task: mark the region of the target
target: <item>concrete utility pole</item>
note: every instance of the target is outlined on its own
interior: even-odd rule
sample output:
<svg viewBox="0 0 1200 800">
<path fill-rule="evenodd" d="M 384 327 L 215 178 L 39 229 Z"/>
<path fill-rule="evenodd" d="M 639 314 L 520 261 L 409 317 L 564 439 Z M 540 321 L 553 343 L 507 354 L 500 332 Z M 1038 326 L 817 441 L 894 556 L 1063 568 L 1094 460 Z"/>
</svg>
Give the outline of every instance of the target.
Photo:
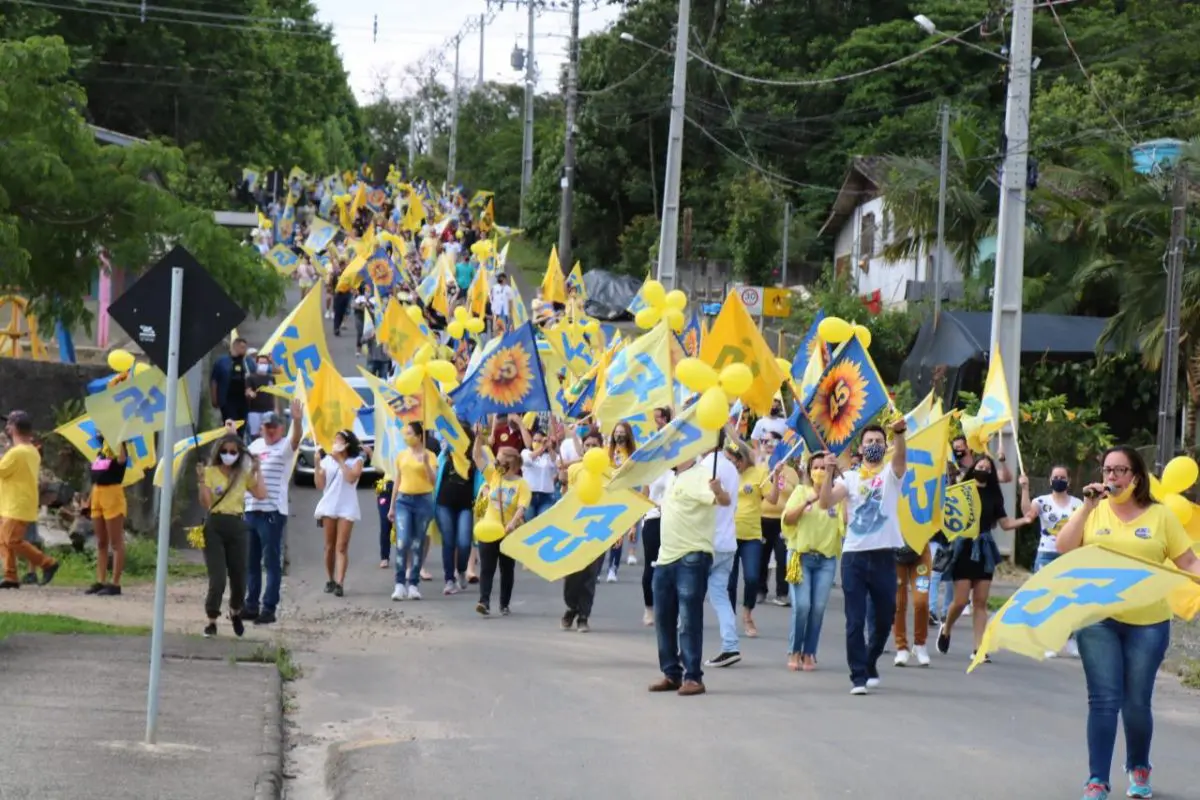
<svg viewBox="0 0 1200 800">
<path fill-rule="evenodd" d="M 565 273 L 570 271 L 573 263 L 572 242 L 573 208 L 573 193 L 575 177 L 575 144 L 579 56 L 579 26 L 580 0 L 572 0 L 566 93 L 566 119 L 564 165 L 561 181 L 561 206 L 558 251 L 561 268 Z"/>
<path fill-rule="evenodd" d="M 449 188 L 454 186 L 456 167 L 459 102 L 460 54 L 460 48 L 462 40 L 461 32 L 454 39 L 455 54 L 454 59 L 454 70 L 451 111 L 451 126 L 448 159 L 447 176 L 447 184 Z"/>
<path fill-rule="evenodd" d="M 1181 163 L 1176 163 L 1173 170 L 1171 232 L 1171 241 L 1169 253 L 1166 310 L 1164 325 L 1164 350 L 1160 381 L 1156 470 L 1159 474 L 1174 455 L 1178 444 L 1176 435 L 1180 324 L 1184 260 L 1188 244 L 1186 236 L 1186 220 L 1188 189 L 1187 167 Z"/>
<path fill-rule="evenodd" d="M 1014 0 L 1013 7 L 1004 149 L 999 206 L 997 247 L 995 261 L 991 341 L 993 348 L 998 347 L 1003 362 L 1013 419 L 1010 428 L 1002 434 L 1005 452 L 1009 457 L 1016 454 L 1016 439 L 1019 421 L 1020 372 L 1024 253 L 1026 218 L 1027 165 L 1032 63 L 1032 40 L 1034 0 Z M 1006 508 L 1015 508 L 1015 481 L 1003 485 Z"/>
<path fill-rule="evenodd" d="M 939 323 L 942 301 L 942 290 L 944 277 L 945 247 L 945 216 L 948 172 L 949 105 L 943 101 L 941 109 L 941 142 L 937 231 L 937 246 L 934 285 L 934 313 L 933 322 L 935 331 Z"/>
<path fill-rule="evenodd" d="M 535 6 L 531 0 L 525 0 L 527 8 L 527 32 L 525 62 L 524 126 L 520 191 L 520 205 L 519 224 L 523 229 L 526 225 L 529 188 L 532 178 L 534 154 L 534 102 L 536 91 L 535 50 L 534 44 L 535 28 Z"/>
<path fill-rule="evenodd" d="M 690 22 L 690 0 L 679 0 L 676 30 L 674 73 L 666 167 L 664 179 L 664 202 L 658 253 L 657 278 L 668 292 L 676 288 L 676 267 L 678 238 L 683 135 L 688 53 L 688 34 Z"/>
<path fill-rule="evenodd" d="M 484 82 L 484 75 L 486 15 L 481 13 L 479 17 L 480 35 L 479 64 L 479 68 L 476 85 L 476 89 L 481 89 Z"/>
<path fill-rule="evenodd" d="M 791 213 L 790 201 L 785 201 L 784 206 L 781 263 L 780 286 L 784 288 L 788 286 L 787 278 L 789 251 L 789 244 Z"/>
</svg>

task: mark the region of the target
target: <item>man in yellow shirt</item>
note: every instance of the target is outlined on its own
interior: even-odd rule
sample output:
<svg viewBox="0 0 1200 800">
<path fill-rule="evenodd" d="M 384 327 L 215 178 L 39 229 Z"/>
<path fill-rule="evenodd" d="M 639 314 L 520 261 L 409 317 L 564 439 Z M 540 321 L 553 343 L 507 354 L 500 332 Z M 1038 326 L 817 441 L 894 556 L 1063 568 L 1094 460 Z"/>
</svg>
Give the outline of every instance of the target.
<svg viewBox="0 0 1200 800">
<path fill-rule="evenodd" d="M 4 589 L 15 589 L 21 586 L 18 580 L 17 559 L 21 557 L 42 570 L 41 585 L 49 584 L 60 566 L 55 560 L 46 556 L 36 547 L 24 539 L 29 524 L 37 521 L 39 506 L 39 480 L 41 456 L 33 443 L 33 427 L 31 418 L 24 411 L 14 411 L 4 418 L 5 432 L 13 444 L 0 458 L 0 559 L 4 564 L 4 578 L 0 585 Z"/>
</svg>

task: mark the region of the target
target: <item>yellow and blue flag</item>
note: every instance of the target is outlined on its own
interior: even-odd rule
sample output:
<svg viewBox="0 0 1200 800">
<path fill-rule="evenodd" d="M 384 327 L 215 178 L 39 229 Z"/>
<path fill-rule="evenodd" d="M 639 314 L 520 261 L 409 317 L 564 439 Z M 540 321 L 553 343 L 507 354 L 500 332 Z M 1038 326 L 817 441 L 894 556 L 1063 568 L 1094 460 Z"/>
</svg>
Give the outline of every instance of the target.
<svg viewBox="0 0 1200 800">
<path fill-rule="evenodd" d="M 930 391 L 922 401 L 909 412 L 904 417 L 908 427 L 907 435 L 910 437 L 915 433 L 928 425 L 942 415 L 940 413 L 934 414 L 937 404 L 934 396 L 934 392 Z"/>
<path fill-rule="evenodd" d="M 387 302 L 377 334 L 378 338 L 385 346 L 392 359 L 401 365 L 405 365 L 428 340 L 428 333 L 422 331 L 423 324 L 414 322 L 403 305 L 393 299 Z"/>
<path fill-rule="evenodd" d="M 994 346 L 992 352 L 979 410 L 975 418 L 980 425 L 979 434 L 987 438 L 999 432 L 1012 421 L 1013 416 L 1003 364 L 998 346 Z"/>
<path fill-rule="evenodd" d="M 352 430 L 360 408 L 364 405 L 363 399 L 336 370 L 331 362 L 326 362 L 311 377 L 311 387 L 304 389 L 308 377 L 296 380 L 297 396 L 303 401 L 303 412 L 307 420 L 314 442 L 327 452 L 331 450 L 337 433 L 344 430 Z"/>
<path fill-rule="evenodd" d="M 118 443 L 140 437 L 150 439 L 163 428 L 166 421 L 165 375 L 157 367 L 151 367 L 103 390 L 85 397 L 85 406 L 92 421 L 107 442 L 114 446 Z M 191 425 L 193 416 L 186 392 L 186 381 L 181 377 L 175 423 L 179 426 Z"/>
<path fill-rule="evenodd" d="M 761 417 L 768 415 L 777 392 L 787 377 L 776 361 L 775 357 L 736 291 L 730 291 L 711 327 L 703 339 L 699 357 L 718 371 L 731 363 L 743 363 L 749 367 L 753 377 L 750 389 L 742 395 L 743 403 Z"/>
<path fill-rule="evenodd" d="M 471 440 L 460 424 L 449 402 L 432 379 L 427 376 L 424 382 L 424 388 L 427 428 L 438 434 L 451 458 L 455 470 L 464 480 L 470 474 Z"/>
<path fill-rule="evenodd" d="M 800 379 L 805 373 L 814 353 L 820 353 L 821 366 L 822 370 L 828 355 L 825 345 L 818 333 L 819 325 L 826 316 L 824 309 L 819 309 L 807 332 L 797 347 L 790 370 L 792 379 Z"/>
<path fill-rule="evenodd" d="M 566 288 L 569 294 L 573 294 L 581 303 L 588 299 L 588 294 L 586 289 L 586 285 L 583 279 L 580 262 L 576 261 L 571 271 L 566 278 Z"/>
<path fill-rule="evenodd" d="M 567 321 L 562 321 L 542 333 L 547 341 L 562 358 L 569 370 L 576 375 L 585 375 L 595 363 L 595 357 L 581 325 Z"/>
<path fill-rule="evenodd" d="M 938 531 L 942 522 L 945 492 L 946 470 L 950 431 L 950 415 L 944 415 L 906 440 L 906 472 L 900 482 L 900 497 L 897 506 L 897 519 L 901 534 L 906 544 L 917 553 L 923 553 L 929 542 Z"/>
<path fill-rule="evenodd" d="M 833 454 L 839 455 L 852 443 L 858 434 L 879 412 L 888 407 L 890 400 L 886 387 L 865 347 L 857 337 L 851 337 L 833 356 L 807 406 L 808 416 L 817 432 Z"/>
<path fill-rule="evenodd" d="M 948 540 L 952 541 L 957 538 L 973 539 L 979 537 L 982 506 L 977 486 L 973 480 L 968 480 L 946 487 L 941 522 L 941 529 Z"/>
<path fill-rule="evenodd" d="M 666 324 L 659 324 L 616 353 L 605 370 L 597 388 L 593 411 L 606 434 L 619 422 L 640 413 L 651 415 L 654 408 L 673 405 L 673 386 L 671 378 L 671 355 L 669 341 L 673 335 Z"/>
<path fill-rule="evenodd" d="M 55 429 L 53 433 L 61 436 L 71 444 L 90 462 L 95 460 L 99 455 L 102 438 L 95 424 L 89 416 L 83 415 Z M 157 460 L 153 436 L 139 435 L 126 440 L 127 466 L 123 486 L 129 486 L 141 480 L 146 471 L 154 467 Z"/>
<path fill-rule="evenodd" d="M 283 371 L 286 381 L 280 381 L 279 386 L 285 396 L 291 396 L 293 383 L 302 375 L 307 375 L 307 386 L 311 387 L 311 379 L 321 368 L 323 364 L 331 363 L 324 332 L 321 303 L 322 287 L 316 285 L 284 320 L 263 346 L 261 352 L 269 354 L 273 363 Z"/>
<path fill-rule="evenodd" d="M 493 414 L 501 414 L 550 411 L 550 403 L 542 365 L 538 356 L 536 339 L 532 323 L 527 323 L 501 336 L 498 344 L 482 358 L 478 366 L 450 396 L 457 416 L 471 423 Z"/>
<path fill-rule="evenodd" d="M 191 451 L 215 441 L 228 433 L 225 427 L 221 427 L 184 438 L 175 443 L 170 464 L 172 471 L 173 478 L 177 481 L 185 456 Z M 165 470 L 167 466 L 167 459 L 163 458 L 158 464 L 154 472 L 153 485 L 161 488 L 165 479 Z M 241 427 L 242 423 L 238 420 L 237 427 Z"/>
<path fill-rule="evenodd" d="M 403 437 L 404 421 L 399 418 L 392 404 L 401 398 L 400 394 L 393 388 L 360 366 L 359 371 L 367 381 L 373 396 L 373 402 L 370 425 L 364 424 L 367 433 L 374 438 L 374 451 L 372 462 L 384 475 L 389 480 L 396 481 L 395 463 L 400 451 L 406 447 Z"/>
<path fill-rule="evenodd" d="M 697 406 L 693 404 L 652 436 L 632 454 L 614 473 L 608 485 L 609 491 L 616 491 L 648 485 L 668 470 L 683 462 L 697 457 L 712 450 L 717 446 L 719 431 L 705 430 L 695 419 Z"/>
<path fill-rule="evenodd" d="M 299 257 L 291 247 L 281 244 L 276 244 L 265 254 L 265 258 L 279 274 L 286 277 L 292 275 L 299 266 Z"/>
<path fill-rule="evenodd" d="M 304 248 L 312 254 L 324 251 L 333 240 L 338 230 L 335 226 L 317 217 L 312 220 L 309 230 L 309 234 L 304 244 Z"/>
<path fill-rule="evenodd" d="M 648 307 L 644 294 L 646 284 L 653 279 L 653 270 L 649 270 L 641 288 L 638 291 L 627 307 L 628 311 L 635 316 L 641 310 Z"/>
<path fill-rule="evenodd" d="M 700 352 L 704 335 L 703 327 L 698 309 L 694 307 L 683 329 L 678 335 L 679 342 L 684 352 L 687 357 L 698 357 Z"/>
</svg>

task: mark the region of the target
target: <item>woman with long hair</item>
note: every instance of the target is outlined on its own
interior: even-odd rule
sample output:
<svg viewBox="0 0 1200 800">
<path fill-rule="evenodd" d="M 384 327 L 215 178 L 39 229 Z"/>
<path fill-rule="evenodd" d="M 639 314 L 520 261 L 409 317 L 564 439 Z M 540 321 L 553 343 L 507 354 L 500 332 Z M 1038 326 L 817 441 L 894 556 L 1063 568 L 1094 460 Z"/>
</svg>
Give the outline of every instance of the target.
<svg viewBox="0 0 1200 800">
<path fill-rule="evenodd" d="M 764 604 L 769 601 L 776 606 L 790 606 L 790 595 L 786 578 L 787 545 L 782 533 L 782 515 L 785 505 L 800 483 L 798 472 L 786 460 L 780 460 L 771 471 L 763 492 L 761 526 L 764 543 L 759 572 L 760 576 L 758 602 Z M 779 449 L 790 447 L 776 433 L 770 432 L 764 441 L 765 447 L 761 457 L 769 464 Z M 773 584 L 773 591 L 768 594 L 769 565 L 773 555 L 776 569 Z"/>
<path fill-rule="evenodd" d="M 728 584 L 728 591 L 731 605 L 736 609 L 739 565 L 744 573 L 742 624 L 745 635 L 749 638 L 756 638 L 758 634 L 752 615 L 759 591 L 763 543 L 761 514 L 764 485 L 768 481 L 767 469 L 755 463 L 754 451 L 744 442 L 739 440 L 730 440 L 725 447 L 726 454 L 737 470 L 739 477 L 739 487 L 735 520 L 736 542 L 737 547 Z"/>
<path fill-rule="evenodd" d="M 352 430 L 343 430 L 335 434 L 331 453 L 319 452 L 320 460 L 315 475 L 315 486 L 323 493 L 315 508 L 315 516 L 323 529 L 325 542 L 324 557 L 327 576 L 325 591 L 341 598 L 344 594 L 344 584 L 348 563 L 348 547 L 354 523 L 362 518 L 356 489 L 363 470 L 362 446 Z"/>
<path fill-rule="evenodd" d="M 521 526 L 530 503 L 532 493 L 527 482 L 519 474 L 522 461 L 519 451 L 510 447 L 501 447 L 496 455 L 494 466 L 489 466 L 487 457 L 484 451 L 482 430 L 477 430 L 473 453 L 476 467 L 489 475 L 486 486 L 487 507 L 482 520 L 499 523 L 505 531 L 500 539 L 490 542 L 479 541 L 480 574 L 479 578 L 480 598 L 475 610 L 482 616 L 489 616 L 492 585 L 497 568 L 500 572 L 500 614 L 509 616 L 511 598 L 515 582 L 515 559 L 501 552 L 502 538 Z"/>
<path fill-rule="evenodd" d="M 125 559 L 124 523 L 127 512 L 127 501 L 123 484 L 127 468 L 128 456 L 126 444 L 122 443 L 113 451 L 101 436 L 99 451 L 90 468 L 92 484 L 90 507 L 96 539 L 96 581 L 84 593 L 105 596 L 121 594 L 121 580 Z M 108 582 L 109 553 L 112 553 L 112 582 Z"/>
<path fill-rule="evenodd" d="M 969 603 L 971 604 L 974 639 L 972 659 L 981 642 L 988 620 L 987 601 L 994 572 L 1002 558 L 991 530 L 997 526 L 1006 531 L 1012 531 L 1032 522 L 1037 514 L 1014 518 L 1008 517 L 997 476 L 995 463 L 990 455 L 978 456 L 971 470 L 970 479 L 974 481 L 979 494 L 981 508 L 978 537 L 974 539 L 954 539 L 950 571 L 954 582 L 954 599 L 938 634 L 937 649 L 942 654 L 948 653 L 952 628 Z M 1023 487 L 1027 485 L 1027 477 L 1021 476 L 1020 480 Z"/>
<path fill-rule="evenodd" d="M 636 449 L 637 445 L 631 424 L 623 420 L 615 425 L 609 440 L 608 449 L 609 458 L 614 470 L 620 467 Z M 609 551 L 609 567 L 607 572 L 606 581 L 610 583 L 618 582 L 618 572 L 623 552 L 623 545 L 626 537 L 622 535 Z M 636 547 L 639 524 L 628 531 L 628 538 L 631 545 Z"/>
<path fill-rule="evenodd" d="M 265 499 L 268 495 L 258 460 L 249 453 L 240 434 L 231 429 L 213 446 L 207 465 L 200 468 L 199 494 L 201 503 L 208 513 L 204 526 L 204 555 L 208 578 L 208 589 L 205 602 L 205 611 L 208 622 L 203 632 L 205 637 L 216 636 L 221 603 L 227 583 L 230 589 L 229 616 L 235 635 L 242 636 L 245 628 L 241 613 L 246 591 L 248 551 L 248 535 L 244 518 L 246 492 L 256 499 Z"/>
<path fill-rule="evenodd" d="M 1052 467 L 1049 475 L 1051 492 L 1030 500 L 1028 484 L 1022 484 L 1021 507 L 1026 514 L 1036 514 L 1041 528 L 1041 534 L 1033 567 L 1034 574 L 1054 561 L 1059 555 L 1057 548 L 1057 534 L 1066 524 L 1071 515 L 1077 512 L 1084 505 L 1081 499 L 1069 494 L 1070 482 L 1070 472 L 1068 466 L 1057 464 Z M 1073 635 L 1066 644 L 1068 654 L 1078 658 L 1078 648 Z M 1057 658 L 1058 652 L 1048 650 L 1044 655 L 1048 658 Z"/>
<path fill-rule="evenodd" d="M 404 439 L 407 446 L 397 457 L 395 470 L 398 477 L 394 487 L 390 515 L 395 525 L 396 546 L 395 583 L 391 600 L 421 600 L 419 587 L 429 525 L 434 517 L 434 487 L 437 478 L 435 457 L 425 447 L 425 433 L 421 422 L 410 422 L 404 428 Z"/>
<path fill-rule="evenodd" d="M 467 588 L 470 559 L 474 555 L 473 540 L 473 508 L 478 471 L 472 461 L 465 477 L 458 473 L 449 448 L 443 447 L 438 456 L 438 479 L 434 490 L 435 506 L 435 515 L 442 542 L 442 560 L 445 584 L 443 595 L 454 595 Z M 460 419 L 460 425 L 469 438 L 469 446 L 473 449 L 472 427 Z"/>
<path fill-rule="evenodd" d="M 1165 598 L 1157 603 L 1110 617 L 1077 631 L 1076 636 L 1088 691 L 1089 708 L 1086 732 L 1089 760 L 1089 777 L 1083 796 L 1084 800 L 1106 800 L 1111 790 L 1110 775 L 1119 715 L 1123 724 L 1126 744 L 1127 797 L 1152 798 L 1150 750 L 1153 728 L 1151 701 L 1155 678 L 1169 645 L 1171 611 Z M 1170 560 L 1179 568 L 1200 576 L 1200 560 L 1193 551 L 1191 539 L 1171 510 L 1151 498 L 1151 479 L 1142 456 L 1133 448 L 1120 446 L 1109 449 L 1102 460 L 1101 481 L 1085 487 L 1083 504 L 1057 533 L 1056 542 L 1059 554 L 1102 542 L 1106 548 L 1154 563 Z"/>
</svg>

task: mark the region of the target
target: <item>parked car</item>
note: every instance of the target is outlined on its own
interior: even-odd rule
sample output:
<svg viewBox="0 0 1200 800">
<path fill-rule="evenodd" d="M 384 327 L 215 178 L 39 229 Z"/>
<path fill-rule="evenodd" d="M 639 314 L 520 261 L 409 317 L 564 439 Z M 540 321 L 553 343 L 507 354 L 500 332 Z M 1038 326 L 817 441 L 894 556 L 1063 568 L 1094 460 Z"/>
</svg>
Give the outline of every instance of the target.
<svg viewBox="0 0 1200 800">
<path fill-rule="evenodd" d="M 345 377 L 346 383 L 360 395 L 365 404 L 360 410 L 353 429 L 356 436 L 363 445 L 373 447 L 375 437 L 367 431 L 373 431 L 373 394 L 366 380 L 358 375 Z M 317 448 L 310 434 L 306 433 L 301 442 L 293 478 L 297 486 L 313 486 L 315 479 L 314 474 L 317 461 Z M 364 456 L 363 480 L 376 481 L 383 474 L 372 464 L 369 456 Z"/>
</svg>

